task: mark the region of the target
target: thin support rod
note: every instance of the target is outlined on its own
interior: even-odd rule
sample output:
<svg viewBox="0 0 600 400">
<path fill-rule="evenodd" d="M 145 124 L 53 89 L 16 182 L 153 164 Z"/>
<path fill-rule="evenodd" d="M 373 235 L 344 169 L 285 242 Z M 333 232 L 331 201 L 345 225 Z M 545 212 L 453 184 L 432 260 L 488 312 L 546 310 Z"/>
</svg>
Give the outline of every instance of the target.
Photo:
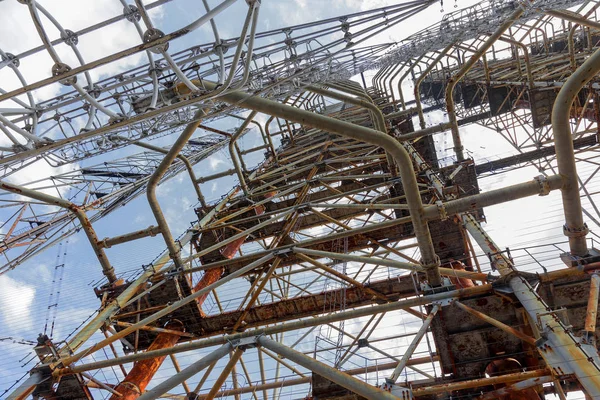
<svg viewBox="0 0 600 400">
<path fill-rule="evenodd" d="M 37 200 L 52 205 L 67 209 L 75 215 L 80 222 L 81 226 L 85 233 L 95 253 L 102 268 L 103 273 L 111 284 L 117 280 L 114 269 L 111 265 L 105 252 L 98 244 L 99 240 L 84 210 L 83 210 L 72 202 L 30 189 L 10 183 L 0 181 L 0 189 Z"/>
<path fill-rule="evenodd" d="M 345 388 L 370 400 L 397 400 L 397 397 L 388 392 L 381 390 L 353 377 L 292 349 L 282 344 L 267 338 L 264 335 L 257 338 L 258 344 L 318 374 Z"/>
<path fill-rule="evenodd" d="M 223 369 L 221 373 L 213 385 L 211 389 L 205 398 L 211 400 L 215 398 L 216 393 L 220 391 L 221 387 L 236 364 L 241 357 L 244 351 L 243 349 L 238 347 L 234 352 L 227 364 Z"/>
<path fill-rule="evenodd" d="M 177 374 L 172 376 L 158 385 L 147 391 L 137 399 L 140 400 L 152 400 L 156 399 L 183 382 L 189 379 L 213 363 L 227 355 L 232 349 L 232 344 L 227 343 L 192 364 Z"/>
<path fill-rule="evenodd" d="M 453 302 L 460 308 L 470 314 L 481 320 L 486 322 L 512 335 L 517 337 L 530 345 L 535 346 L 537 341 L 532 337 L 525 334 L 493 318 L 488 316 L 483 313 L 472 308 L 458 301 Z"/>
<path fill-rule="evenodd" d="M 423 322 L 421 327 L 413 339 L 408 347 L 405 351 L 401 359 L 396 367 L 390 377 L 386 379 L 387 382 L 392 384 L 396 382 L 404 369 L 408 364 L 408 362 L 412 356 L 418 345 L 427 332 L 432 321 L 435 316 L 440 308 L 440 304 L 435 304 L 427 317 Z"/>
</svg>

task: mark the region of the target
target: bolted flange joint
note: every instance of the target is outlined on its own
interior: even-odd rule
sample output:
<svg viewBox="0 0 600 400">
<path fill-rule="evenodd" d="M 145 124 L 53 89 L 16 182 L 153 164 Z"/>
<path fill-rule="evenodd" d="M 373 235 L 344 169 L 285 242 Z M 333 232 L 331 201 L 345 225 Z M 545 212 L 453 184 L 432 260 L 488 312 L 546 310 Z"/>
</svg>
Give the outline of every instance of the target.
<svg viewBox="0 0 600 400">
<path fill-rule="evenodd" d="M 55 77 L 59 77 L 59 76 L 68 72 L 72 69 L 71 67 L 64 63 L 56 63 L 52 68 L 52 75 Z M 74 85 L 77 81 L 77 77 L 75 76 L 71 76 L 66 78 L 59 81 L 62 84 L 66 86 L 70 86 Z"/>
<path fill-rule="evenodd" d="M 159 39 L 165 36 L 163 32 L 157 29 L 151 28 L 146 31 L 143 36 L 143 43 L 149 43 Z M 149 49 L 152 52 L 158 54 L 167 50 L 169 46 L 169 42 L 163 44 L 157 45 Z"/>
<path fill-rule="evenodd" d="M 4 53 L 0 58 L 0 60 L 4 62 L 8 61 L 7 65 L 17 68 L 21 65 L 19 60 L 14 54 L 10 53 Z"/>
<path fill-rule="evenodd" d="M 74 32 L 68 29 L 65 29 L 61 34 L 61 38 L 67 45 L 72 46 L 76 46 L 78 43 L 78 35 Z"/>
<path fill-rule="evenodd" d="M 141 15 L 137 7 L 133 5 L 128 5 L 124 7 L 123 12 L 124 15 L 127 21 L 132 22 L 141 20 Z"/>
<path fill-rule="evenodd" d="M 543 175 L 540 175 L 533 178 L 538 183 L 540 188 L 539 192 L 539 196 L 545 196 L 549 194 L 550 192 L 550 186 L 547 177 Z"/>
<path fill-rule="evenodd" d="M 589 229 L 587 225 L 584 222 L 583 226 L 570 228 L 565 224 L 563 227 L 563 231 L 564 235 L 570 238 L 573 238 L 584 237 L 589 233 Z"/>
</svg>

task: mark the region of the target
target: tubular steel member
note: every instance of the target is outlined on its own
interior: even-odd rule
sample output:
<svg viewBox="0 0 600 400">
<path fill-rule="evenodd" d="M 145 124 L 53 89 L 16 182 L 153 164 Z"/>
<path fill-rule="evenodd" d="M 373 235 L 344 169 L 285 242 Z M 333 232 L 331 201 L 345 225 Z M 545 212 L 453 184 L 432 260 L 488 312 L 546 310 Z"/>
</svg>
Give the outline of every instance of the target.
<svg viewBox="0 0 600 400">
<path fill-rule="evenodd" d="M 166 355 L 139 361 L 133 367 L 129 372 L 123 381 L 122 381 L 114 388 L 119 394 L 113 394 L 109 400 L 136 400 L 144 391 L 162 364 L 166 357 Z M 149 347 L 148 351 L 156 350 L 173 347 L 181 337 L 177 334 L 164 332 L 157 335 L 157 336 Z M 185 330 L 183 324 L 179 321 L 174 320 L 166 324 L 166 329 L 175 329 L 181 331 Z"/>
<path fill-rule="evenodd" d="M 156 196 L 156 189 L 161 179 L 167 171 L 171 164 L 177 157 L 199 125 L 201 121 L 200 120 L 205 114 L 205 110 L 201 108 L 195 114 L 192 121 L 186 127 L 169 150 L 167 154 L 158 166 L 148 181 L 147 192 L 147 197 L 150 207 L 161 230 L 162 236 L 169 251 L 169 255 L 178 269 L 183 269 L 183 264 L 179 254 L 180 250 L 177 247 Z"/>
<path fill-rule="evenodd" d="M 433 319 L 437 313 L 441 308 L 439 304 L 434 304 L 433 308 L 423 322 L 422 326 L 419 330 L 415 335 L 413 339 L 405 351 L 400 361 L 392 373 L 389 378 L 386 378 L 386 382 L 388 385 L 392 385 L 396 383 L 400 376 L 403 370 L 407 365 L 409 360 L 412 356 L 418 345 L 426 333 Z"/>
<path fill-rule="evenodd" d="M 600 288 L 600 275 L 594 273 L 591 278 L 590 285 L 590 290 L 587 307 L 586 314 L 584 333 L 584 338 L 588 344 L 595 344 L 595 338 L 597 315 L 598 304 Z"/>
<path fill-rule="evenodd" d="M 550 369 L 541 369 L 536 370 L 523 372 L 519 372 L 486 378 L 473 379 L 468 381 L 462 382 L 451 383 L 413 389 L 413 394 L 417 397 L 422 396 L 426 396 L 441 393 L 447 393 L 460 390 L 494 385 L 521 381 L 527 379 L 552 375 Z"/>
<path fill-rule="evenodd" d="M 398 64 L 401 67 L 390 77 L 389 84 L 389 88 L 392 100 L 393 109 L 398 110 L 398 106 L 395 97 L 393 89 L 393 81 L 396 77 L 396 76 L 402 72 L 403 68 L 405 68 L 409 63 L 409 61 L 402 63 L 402 65 Z"/>
<path fill-rule="evenodd" d="M 278 157 L 277 152 L 274 146 L 271 135 L 265 134 L 265 131 L 260 123 L 254 119 L 250 122 L 257 126 L 265 144 L 270 149 L 272 154 L 276 161 L 278 161 Z M 228 113 L 226 115 L 243 121 L 246 119 L 235 114 Z"/>
<path fill-rule="evenodd" d="M 519 60 L 518 49 L 516 48 L 521 48 L 523 52 L 526 69 L 527 81 L 527 85 L 529 89 L 534 89 L 534 80 L 530 61 L 529 54 L 529 50 L 526 45 L 514 39 L 501 36 L 498 40 L 517 46 L 515 48 L 516 59 Z"/>
<path fill-rule="evenodd" d="M 115 245 L 124 243 L 146 237 L 154 237 L 161 232 L 159 227 L 155 226 L 149 226 L 148 228 L 141 230 L 117 236 L 110 238 L 108 237 L 98 242 L 98 247 L 109 248 Z"/>
<path fill-rule="evenodd" d="M 242 189 L 245 195 L 248 195 L 249 191 L 248 187 L 246 183 L 245 178 L 235 151 L 235 145 L 237 140 L 244 132 L 247 127 L 253 120 L 257 113 L 256 111 L 252 111 L 242 124 L 231 137 L 228 146 L 231 158 Z"/>
<path fill-rule="evenodd" d="M 48 195 L 40 192 L 16 185 L 0 181 L 0 188 L 13 193 L 34 199 L 51 205 L 55 205 L 66 209 L 73 213 L 80 222 L 81 226 L 85 233 L 100 263 L 104 274 L 111 284 L 117 281 L 114 269 L 111 265 L 105 252 L 99 244 L 99 240 L 84 210 L 73 203 L 66 200 Z"/>
<path fill-rule="evenodd" d="M 453 92 L 459 80 L 463 78 L 466 74 L 489 48 L 500 38 L 509 27 L 513 25 L 518 18 L 524 13 L 525 9 L 520 5 L 505 21 L 484 43 L 471 57 L 447 82 L 445 93 L 445 99 L 449 122 L 451 125 L 452 136 L 454 144 L 454 149 L 458 162 L 462 162 L 465 159 L 463 151 L 454 104 Z"/>
<path fill-rule="evenodd" d="M 390 393 L 370 385 L 349 375 L 344 373 L 288 347 L 282 344 L 267 338 L 264 336 L 259 336 L 256 340 L 258 344 L 316 373 L 345 388 L 370 400 L 397 400 L 398 398 Z"/>
<path fill-rule="evenodd" d="M 192 182 L 192 185 L 203 208 L 207 208 L 208 206 L 204 197 L 201 191 L 192 165 L 188 158 L 183 155 L 179 153 L 176 157 L 181 160 L 184 164 Z M 164 154 L 168 154 L 168 150 L 143 142 L 138 141 L 131 143 L 137 146 Z M 126 140 L 128 139 L 119 137 L 121 139 Z M 200 121 L 197 122 L 200 124 Z"/>
<path fill-rule="evenodd" d="M 222 369 L 221 373 L 216 380 L 213 385 L 211 389 L 207 395 L 207 399 L 214 399 L 217 392 L 219 392 L 223 384 L 226 380 L 228 376 L 234 368 L 236 363 L 237 363 L 243 354 L 244 349 L 238 346 L 234 351 L 225 367 Z"/>
<path fill-rule="evenodd" d="M 425 56 L 426 54 L 424 53 L 415 59 L 413 63 L 409 59 L 407 63 L 408 64 L 408 68 L 404 74 L 400 77 L 397 85 L 398 87 L 400 102 L 402 106 L 402 109 L 406 111 L 406 105 L 404 99 L 402 88 L 402 84 L 403 82 L 408 76 L 412 71 Z"/>
<path fill-rule="evenodd" d="M 509 326 L 474 309 L 458 301 L 453 301 L 458 307 L 472 315 L 506 332 L 515 336 L 529 344 L 535 346 L 537 341 L 533 338 Z"/>
<path fill-rule="evenodd" d="M 538 351 L 548 366 L 564 375 L 573 374 L 589 397 L 600 400 L 600 359 L 596 347 L 583 343 L 564 325 L 560 319 L 542 299 L 533 288 L 529 282 L 516 271 L 511 261 L 503 253 L 472 216 L 464 213 L 462 217 L 465 226 L 483 251 L 491 255 L 492 264 L 507 280 L 507 286 L 523 306 L 529 317 L 531 323 L 535 323 L 540 336 L 539 341 L 535 343 Z"/>
<path fill-rule="evenodd" d="M 230 169 L 210 175 L 200 177 L 195 181 L 199 184 L 209 182 L 209 181 L 221 178 L 232 175 L 236 173 L 235 169 Z"/>
<path fill-rule="evenodd" d="M 578 177 L 573 142 L 570 125 L 570 116 L 572 104 L 581 89 L 600 72 L 600 50 L 596 50 L 568 79 L 559 92 L 554 103 L 551 119 L 555 145 L 558 171 L 565 179 L 565 184 L 562 190 L 562 199 L 565 218 L 564 234 L 568 237 L 571 255 L 575 257 L 584 257 L 589 253 L 585 237 L 589 231 L 584 221 L 578 184 Z"/>
<path fill-rule="evenodd" d="M 442 50 L 441 50 L 439 54 L 425 69 L 419 76 L 415 82 L 414 91 L 413 90 L 416 105 L 417 113 L 419 118 L 420 128 L 425 130 L 426 125 L 421 102 L 420 87 L 425 78 L 442 59 L 453 47 L 455 43 L 451 43 Z"/>
<path fill-rule="evenodd" d="M 232 344 L 228 343 L 223 345 L 189 366 L 177 374 L 172 376 L 158 385 L 142 394 L 138 399 L 141 400 L 153 400 L 158 398 L 181 383 L 190 378 L 220 359 L 227 355 L 233 348 Z M 197 393 L 192 392 L 187 395 L 197 395 Z"/>
</svg>

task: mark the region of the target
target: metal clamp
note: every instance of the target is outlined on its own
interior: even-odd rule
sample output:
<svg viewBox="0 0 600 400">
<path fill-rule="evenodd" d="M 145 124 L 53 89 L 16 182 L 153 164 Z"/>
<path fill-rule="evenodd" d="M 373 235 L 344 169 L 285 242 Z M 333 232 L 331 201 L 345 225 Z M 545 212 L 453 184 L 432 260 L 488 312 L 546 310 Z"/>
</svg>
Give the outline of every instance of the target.
<svg viewBox="0 0 600 400">
<path fill-rule="evenodd" d="M 448 215 L 444 204 L 441 200 L 439 200 L 435 202 L 436 208 L 437 206 L 439 217 L 440 215 L 440 220 L 442 220 L 443 221 L 448 219 Z"/>
<path fill-rule="evenodd" d="M 545 196 L 549 194 L 550 192 L 550 186 L 547 177 L 543 175 L 540 175 L 533 178 L 538 183 L 540 187 L 539 196 Z"/>
</svg>

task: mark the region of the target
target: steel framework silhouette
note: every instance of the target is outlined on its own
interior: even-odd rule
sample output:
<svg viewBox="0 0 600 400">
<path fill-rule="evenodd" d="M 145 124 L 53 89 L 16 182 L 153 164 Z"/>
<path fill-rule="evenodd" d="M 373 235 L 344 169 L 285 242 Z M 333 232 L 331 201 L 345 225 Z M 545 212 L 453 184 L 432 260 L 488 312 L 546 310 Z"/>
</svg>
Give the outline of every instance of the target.
<svg viewBox="0 0 600 400">
<path fill-rule="evenodd" d="M 42 45 L 16 55 L 0 48 L 1 68 L 11 69 L 20 85 L 0 92 L 2 221 L 1 230 L 2 274 L 12 275 L 45 249 L 82 230 L 104 277 L 94 285 L 100 308 L 68 338 L 40 335 L 35 346 L 36 364 L 21 381 L 7 384 L 8 399 L 127 399 L 298 398 L 335 399 L 540 398 L 554 395 L 564 399 L 582 392 L 588 398 L 600 399 L 600 364 L 596 336 L 600 259 L 590 233 L 600 224 L 595 178 L 599 170 L 600 3 L 593 1 L 541 0 L 488 0 L 444 15 L 441 21 L 397 43 L 381 43 L 380 34 L 418 16 L 436 1 L 419 0 L 258 33 L 259 12 L 268 2 L 223 0 L 212 8 L 203 0 L 203 16 L 169 33 L 157 28 L 150 11 L 177 1 L 123 3 L 123 14 L 74 32 L 68 29 L 36 0 L 18 0 L 28 10 Z M 540 240 L 517 249 L 505 249 L 486 229 L 485 209 L 505 202 L 516 208 L 524 198 L 560 193 L 558 214 L 566 240 L 544 240 L 545 225 L 530 226 Z M 185 232 L 172 232 L 156 194 L 157 187 L 181 173 L 197 197 L 196 220 Z M 124 21 L 136 27 L 140 44 L 94 60 L 83 59 L 80 38 Z M 140 231 L 124 232 L 100 239 L 95 228 L 100 220 L 144 193 L 156 223 Z M 106 249 L 154 237 L 161 237 L 167 250 L 126 276 Z M 479 130 L 511 145 L 511 154 L 497 154 L 492 148 L 484 160 L 469 153 L 462 142 Z M 22 62 L 39 53 L 46 53 L 54 64 L 45 78 L 29 83 L 19 69 Z M 539 174 L 481 191 L 480 178 L 533 166 Z M 237 38 L 221 38 L 217 16 L 228 16 L 234 2 L 245 6 Z M 25 183 L 18 180 L 20 170 L 40 163 L 77 168 Z M 99 80 L 100 69 L 136 54 L 145 56 L 143 65 Z M 169 50 L 203 26 L 210 26 L 214 40 L 177 52 Z M 231 161 L 223 171 L 210 174 L 197 166 L 223 151 Z M 227 182 L 238 181 L 216 202 L 202 194 L 208 182 Z M 59 87 L 59 96 L 39 101 L 36 89 Z M 244 147 L 240 138 L 253 131 L 260 142 Z M 170 147 L 151 143 L 164 136 L 172 138 Z M 438 138 L 452 140 L 447 150 Z"/>
</svg>

